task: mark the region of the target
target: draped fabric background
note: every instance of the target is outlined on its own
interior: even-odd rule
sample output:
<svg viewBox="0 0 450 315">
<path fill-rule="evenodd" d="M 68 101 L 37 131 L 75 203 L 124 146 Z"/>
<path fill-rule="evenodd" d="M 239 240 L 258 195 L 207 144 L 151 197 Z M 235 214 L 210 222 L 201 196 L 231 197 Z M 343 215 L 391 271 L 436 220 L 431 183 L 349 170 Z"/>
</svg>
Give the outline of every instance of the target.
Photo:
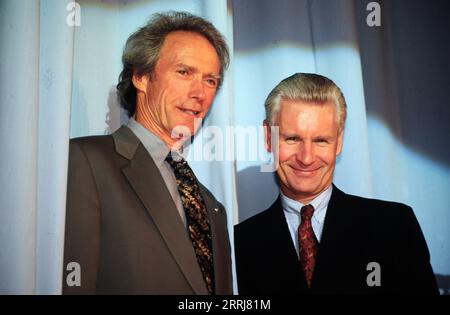
<svg viewBox="0 0 450 315">
<path fill-rule="evenodd" d="M 204 125 L 207 132 L 198 134 L 195 142 L 208 146 L 208 141 L 219 134 L 229 136 L 215 152 L 222 150 L 232 158 L 221 161 L 195 161 L 190 164 L 200 179 L 228 209 L 230 233 L 235 224 L 267 208 L 278 195 L 274 173 L 260 172 L 260 166 L 268 156 L 253 158 L 248 151 L 250 147 L 264 152 L 262 133 L 251 134 L 264 118 L 264 100 L 271 89 L 282 79 L 296 72 L 316 72 L 331 77 L 342 89 L 348 102 L 348 116 L 343 152 L 337 163 L 335 183 L 347 193 L 402 202 L 412 206 L 424 232 L 431 254 L 433 267 L 442 293 L 450 293 L 450 195 L 450 148 L 448 144 L 450 110 L 447 94 L 450 69 L 450 45 L 447 39 L 450 26 L 450 8 L 446 1 L 377 1 L 381 8 L 381 27 L 369 27 L 366 22 L 368 0 L 171 0 L 161 1 L 115 0 L 79 1 L 79 26 L 68 23 L 74 7 L 71 1 L 51 0 L 2 0 L 0 4 L 0 142 L 1 146 L 0 165 L 0 294 L 60 294 L 61 287 L 68 142 L 70 137 L 111 133 L 128 119 L 118 105 L 114 87 L 121 69 L 121 52 L 128 36 L 146 21 L 152 13 L 170 10 L 184 10 L 208 18 L 225 35 L 232 51 L 232 62 L 224 84 Z M 239 127 L 241 131 L 227 133 L 231 127 Z"/>
</svg>

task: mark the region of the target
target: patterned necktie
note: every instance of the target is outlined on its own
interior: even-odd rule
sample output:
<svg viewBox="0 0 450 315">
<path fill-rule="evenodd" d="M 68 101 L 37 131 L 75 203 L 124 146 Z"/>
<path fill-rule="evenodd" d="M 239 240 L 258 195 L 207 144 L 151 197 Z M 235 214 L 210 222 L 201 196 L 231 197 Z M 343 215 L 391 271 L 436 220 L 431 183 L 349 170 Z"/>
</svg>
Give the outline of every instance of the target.
<svg viewBox="0 0 450 315">
<path fill-rule="evenodd" d="M 311 285 L 316 258 L 318 243 L 313 230 L 311 222 L 311 218 L 314 212 L 313 206 L 308 205 L 301 208 L 301 223 L 298 229 L 299 247 L 299 255 L 301 266 L 305 276 L 308 286 L 311 287 Z"/>
<path fill-rule="evenodd" d="M 205 282 L 206 283 L 209 294 L 214 294 L 215 290 L 214 285 L 214 278 L 213 257 L 211 233 L 209 221 L 206 207 L 200 192 L 199 184 L 193 172 L 186 161 L 179 156 L 172 158 L 172 153 L 171 151 L 165 159 L 173 169 L 181 199 L 185 212 L 189 235 Z"/>
</svg>

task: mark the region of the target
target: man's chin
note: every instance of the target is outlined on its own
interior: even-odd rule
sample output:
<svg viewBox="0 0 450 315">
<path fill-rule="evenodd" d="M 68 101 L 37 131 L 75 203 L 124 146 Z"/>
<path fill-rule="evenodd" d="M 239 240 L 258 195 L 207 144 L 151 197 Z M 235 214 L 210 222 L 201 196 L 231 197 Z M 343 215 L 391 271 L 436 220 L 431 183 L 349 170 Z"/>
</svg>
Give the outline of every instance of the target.
<svg viewBox="0 0 450 315">
<path fill-rule="evenodd" d="M 295 199 L 307 199 L 315 196 L 317 189 L 318 188 L 312 185 L 293 185 L 292 188 L 292 192 L 293 194 L 298 197 Z"/>
<path fill-rule="evenodd" d="M 192 137 L 194 134 L 194 127 L 193 123 L 181 123 L 172 128 L 172 133 L 171 133 L 173 138 L 181 139 L 182 138 L 186 139 Z"/>
</svg>

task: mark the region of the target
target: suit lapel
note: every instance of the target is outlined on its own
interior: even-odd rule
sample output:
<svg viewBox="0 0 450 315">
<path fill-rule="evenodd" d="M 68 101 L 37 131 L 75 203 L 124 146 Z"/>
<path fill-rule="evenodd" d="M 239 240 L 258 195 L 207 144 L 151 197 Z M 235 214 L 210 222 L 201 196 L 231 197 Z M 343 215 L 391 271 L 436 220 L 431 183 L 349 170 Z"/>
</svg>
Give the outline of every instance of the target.
<svg viewBox="0 0 450 315">
<path fill-rule="evenodd" d="M 298 256 L 295 249 L 282 207 L 280 196 L 278 198 L 269 210 L 270 214 L 267 230 L 267 235 L 268 239 L 267 244 L 267 251 L 273 255 L 277 272 L 276 278 L 281 280 L 281 286 L 274 292 L 283 292 L 283 294 L 294 294 L 299 291 L 303 291 L 307 289 L 306 281 L 302 271 Z"/>
<path fill-rule="evenodd" d="M 123 126 L 113 135 L 117 152 L 131 161 L 122 168 L 122 172 L 150 215 L 163 238 L 168 248 L 188 281 L 196 294 L 208 294 L 193 248 L 172 198 L 156 165 L 151 157 L 139 140 L 129 128 Z"/>
<path fill-rule="evenodd" d="M 338 287 L 347 285 L 344 283 L 331 283 L 342 275 L 345 279 L 346 273 L 353 271 L 351 265 L 355 263 L 354 259 L 347 254 L 352 252 L 359 246 L 354 246 L 358 241 L 358 237 L 353 237 L 357 235 L 361 236 L 362 233 L 358 232 L 358 227 L 355 223 L 353 209 L 351 209 L 347 203 L 345 194 L 333 185 L 333 192 L 327 210 L 321 240 L 319 244 L 318 253 L 313 279 L 312 288 L 318 290 Z"/>
<path fill-rule="evenodd" d="M 223 238 L 228 238 L 227 227 L 223 225 L 228 223 L 224 222 L 222 216 L 227 215 L 223 213 L 224 210 L 201 183 L 199 182 L 201 194 L 204 200 L 208 212 L 208 216 L 210 223 L 214 260 L 215 282 L 215 288 L 216 294 L 228 294 L 232 291 L 231 284 L 231 280 L 223 277 L 223 275 L 230 276 L 229 266 L 231 265 L 231 258 L 228 253 L 230 252 L 229 243 L 228 239 Z"/>
</svg>

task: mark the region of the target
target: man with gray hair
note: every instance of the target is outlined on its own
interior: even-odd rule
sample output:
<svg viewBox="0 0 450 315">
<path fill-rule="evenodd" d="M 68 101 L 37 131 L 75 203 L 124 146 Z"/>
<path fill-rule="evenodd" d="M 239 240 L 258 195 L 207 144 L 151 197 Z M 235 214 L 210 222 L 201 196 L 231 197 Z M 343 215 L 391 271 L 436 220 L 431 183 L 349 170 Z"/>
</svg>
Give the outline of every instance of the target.
<svg viewBox="0 0 450 315">
<path fill-rule="evenodd" d="M 210 22 L 188 13 L 172 12 L 156 15 L 144 26 L 129 37 L 123 52 L 123 67 L 117 87 L 122 106 L 128 111 L 131 120 L 111 135 L 81 138 L 70 140 L 65 241 L 63 294 L 232 294 L 231 257 L 225 209 L 198 180 L 180 153 L 183 144 L 197 132 L 198 124 L 194 122 L 205 117 L 223 80 L 223 76 L 229 62 L 228 48 L 223 37 Z"/>
<path fill-rule="evenodd" d="M 239 294 L 280 294 L 284 295 L 313 294 L 437 294 L 438 290 L 431 266 L 429 253 L 423 234 L 411 208 L 403 204 L 353 196 L 340 191 L 332 182 L 337 157 L 342 151 L 347 107 L 343 94 L 332 80 L 316 74 L 297 73 L 283 80 L 271 91 L 265 103 L 266 111 L 265 129 L 267 150 L 278 156 L 277 174 L 280 187 L 280 195 L 270 208 L 235 226 L 235 251 Z M 272 141 L 271 131 L 274 126 L 279 128 L 278 141 Z"/>
</svg>

